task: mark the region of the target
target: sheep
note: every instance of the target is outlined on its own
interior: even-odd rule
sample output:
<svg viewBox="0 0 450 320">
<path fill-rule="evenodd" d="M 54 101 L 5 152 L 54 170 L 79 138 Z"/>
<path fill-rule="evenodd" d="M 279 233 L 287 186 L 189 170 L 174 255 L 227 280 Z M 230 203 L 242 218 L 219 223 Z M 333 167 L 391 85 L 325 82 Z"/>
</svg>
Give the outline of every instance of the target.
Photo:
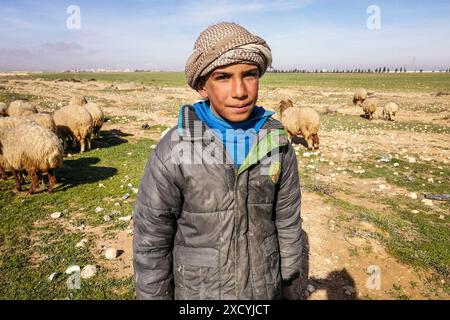
<svg viewBox="0 0 450 320">
<path fill-rule="evenodd" d="M 102 110 L 97 104 L 90 102 L 83 106 L 89 113 L 90 113 L 93 120 L 93 134 L 95 138 L 99 138 L 99 133 L 104 121 L 104 115 Z"/>
<path fill-rule="evenodd" d="M 26 102 L 22 100 L 15 100 L 9 104 L 7 111 L 8 116 L 24 116 L 32 114 L 38 112 L 35 105 L 32 104 L 28 102 Z"/>
<path fill-rule="evenodd" d="M 320 119 L 318 113 L 314 109 L 306 107 L 300 108 L 294 108 L 292 101 L 290 99 L 281 101 L 278 111 L 280 120 L 285 128 L 285 129 L 290 139 L 293 136 L 302 135 L 307 143 L 308 149 L 313 150 L 319 148 L 319 138 L 318 133 L 320 125 Z"/>
<path fill-rule="evenodd" d="M 8 115 L 7 112 L 7 105 L 5 103 L 1 102 L 0 103 L 0 116 L 4 116 L 3 117 Z"/>
<path fill-rule="evenodd" d="M 88 151 L 91 147 L 91 138 L 93 130 L 93 121 L 89 112 L 84 108 L 74 105 L 69 105 L 55 111 L 53 116 L 57 129 L 57 136 L 63 141 L 64 149 L 67 149 L 67 138 L 73 138 L 74 145 L 78 141 L 80 145 L 80 152 L 83 153 L 86 149 L 86 142 Z"/>
<path fill-rule="evenodd" d="M 368 98 L 363 102 L 361 106 L 365 114 L 366 118 L 369 118 L 367 119 L 371 120 L 373 119 L 373 115 L 376 111 L 377 107 L 377 100 L 373 98 Z"/>
<path fill-rule="evenodd" d="M 33 123 L 32 121 L 24 117 L 3 117 L 5 118 L 0 118 L 0 132 L 9 130 L 17 126 L 24 124 L 29 124 Z M 2 157 L 0 151 L 0 179 L 2 180 L 6 180 L 7 178 L 7 172 L 11 172 L 11 170 L 7 170 L 8 165 L 7 164 Z M 21 173 L 19 173 L 19 178 L 21 179 L 22 183 L 24 183 L 24 179 Z"/>
<path fill-rule="evenodd" d="M 38 113 L 34 114 L 31 114 L 23 117 L 34 122 L 51 131 L 55 134 L 57 132 L 56 125 L 51 114 L 45 113 Z"/>
<path fill-rule="evenodd" d="M 39 185 L 39 174 L 44 173 L 48 173 L 49 183 L 48 193 L 52 193 L 56 182 L 54 170 L 62 165 L 64 152 L 61 143 L 56 135 L 48 129 L 34 123 L 25 123 L 8 130 L 0 131 L 0 153 L 3 160 L 3 165 L 6 165 L 6 169 L 13 171 L 16 184 L 16 190 L 20 191 L 23 184 L 18 177 L 18 173 L 25 169 L 32 178 L 32 183 L 28 191 L 29 194 L 33 194 Z"/>
<path fill-rule="evenodd" d="M 85 97 L 81 95 L 76 95 L 71 98 L 69 105 L 75 105 L 82 106 L 88 103 L 86 97 Z"/>
<path fill-rule="evenodd" d="M 361 106 L 362 103 L 367 99 L 368 95 L 365 89 L 361 88 L 360 88 L 356 90 L 354 94 L 353 103 L 355 105 Z"/>
<path fill-rule="evenodd" d="M 74 95 L 71 100 L 71 104 L 84 107 L 91 115 L 93 120 L 93 135 L 95 138 L 99 138 L 99 132 L 103 124 L 104 120 L 104 115 L 102 110 L 96 103 L 88 102 L 87 101 L 86 97 L 79 95 Z"/>
<path fill-rule="evenodd" d="M 384 105 L 382 113 L 383 118 L 388 118 L 388 120 L 393 121 L 394 121 L 393 117 L 395 116 L 399 109 L 397 104 L 392 102 L 390 102 L 385 105 Z"/>
</svg>

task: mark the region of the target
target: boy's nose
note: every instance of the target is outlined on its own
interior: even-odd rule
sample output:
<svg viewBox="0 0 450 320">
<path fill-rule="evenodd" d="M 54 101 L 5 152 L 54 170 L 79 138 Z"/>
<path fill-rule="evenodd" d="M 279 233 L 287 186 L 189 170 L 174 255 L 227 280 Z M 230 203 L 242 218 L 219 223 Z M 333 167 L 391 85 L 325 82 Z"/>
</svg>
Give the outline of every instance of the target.
<svg viewBox="0 0 450 320">
<path fill-rule="evenodd" d="M 239 99 L 243 99 L 247 98 L 247 89 L 243 80 L 241 79 L 236 79 L 232 81 L 232 90 L 231 94 L 233 98 Z"/>
</svg>

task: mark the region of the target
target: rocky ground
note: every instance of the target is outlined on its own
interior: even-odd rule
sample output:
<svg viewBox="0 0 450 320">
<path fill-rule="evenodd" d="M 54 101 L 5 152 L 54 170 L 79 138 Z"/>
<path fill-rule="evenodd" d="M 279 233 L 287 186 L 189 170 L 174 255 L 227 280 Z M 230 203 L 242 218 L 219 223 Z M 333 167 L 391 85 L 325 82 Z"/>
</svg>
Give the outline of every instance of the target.
<svg viewBox="0 0 450 320">
<path fill-rule="evenodd" d="M 412 262 L 408 254 L 414 255 L 414 247 L 411 243 L 418 239 L 427 242 L 419 220 L 445 230 L 449 227 L 449 202 L 423 199 L 427 191 L 438 193 L 450 193 L 449 163 L 450 159 L 450 96 L 437 96 L 433 93 L 409 92 L 375 92 L 381 105 L 392 100 L 401 107 L 395 122 L 384 121 L 379 109 L 373 121 L 361 118 L 361 109 L 351 104 L 353 89 L 331 89 L 300 87 L 277 89 L 262 87 L 258 104 L 274 110 L 281 99 L 291 98 L 296 106 L 310 106 L 321 112 L 320 150 L 313 152 L 309 151 L 300 143 L 295 146 L 298 157 L 302 189 L 302 212 L 305 244 L 304 253 L 304 266 L 305 272 L 299 293 L 306 299 L 395 299 L 448 298 L 449 251 L 440 254 L 441 260 L 432 264 L 443 264 L 448 270 L 439 273 L 430 266 Z M 163 130 L 176 124 L 178 107 L 184 103 L 191 103 L 200 97 L 190 89 L 150 86 L 143 88 L 130 85 L 117 88 L 110 84 L 96 81 L 75 83 L 66 81 L 23 80 L 8 80 L 4 85 L 7 91 L 27 95 L 39 103 L 39 110 L 48 112 L 67 104 L 73 94 L 82 94 L 101 105 L 109 120 L 103 127 L 104 131 L 117 130 L 126 134 L 123 138 L 132 143 L 144 138 L 158 140 Z M 114 278 L 123 279 L 132 276 L 132 217 L 124 216 L 121 221 L 125 227 L 110 233 L 105 226 L 84 226 L 83 231 L 92 243 L 89 248 L 98 259 L 96 263 L 99 268 L 109 270 Z M 396 246 L 397 240 L 407 239 L 412 253 Z M 114 259 L 103 259 L 108 248 L 114 248 L 121 251 L 110 253 Z M 331 115 L 322 113 L 329 106 L 337 108 L 337 113 Z M 161 130 L 143 130 L 145 124 Z M 37 222 L 43 224 L 58 221 L 49 217 L 47 221 Z M 69 224 L 63 227 L 70 231 L 73 227 Z"/>
</svg>

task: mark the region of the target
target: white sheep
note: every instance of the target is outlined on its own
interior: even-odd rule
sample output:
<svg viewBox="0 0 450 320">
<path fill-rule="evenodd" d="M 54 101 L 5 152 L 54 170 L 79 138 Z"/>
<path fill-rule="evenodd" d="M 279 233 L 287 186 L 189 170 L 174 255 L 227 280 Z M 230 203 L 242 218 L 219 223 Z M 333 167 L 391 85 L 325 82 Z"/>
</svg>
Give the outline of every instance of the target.
<svg viewBox="0 0 450 320">
<path fill-rule="evenodd" d="M 25 123 L 8 130 L 4 130 L 0 131 L 0 152 L 2 159 L 2 163 L 8 171 L 12 171 L 14 175 L 16 183 L 16 190 L 20 191 L 23 184 L 19 178 L 19 171 L 26 170 L 33 180 L 28 192 L 30 194 L 34 193 L 39 184 L 39 179 L 38 175 L 42 173 L 47 173 L 49 180 L 49 187 L 48 192 L 52 192 L 56 181 L 55 177 L 54 170 L 62 165 L 64 152 L 61 144 L 57 136 L 53 132 L 34 123 Z"/>
<path fill-rule="evenodd" d="M 3 117 L 5 118 L 0 118 L 0 134 L 2 131 L 4 132 L 20 125 L 25 124 L 31 124 L 34 122 L 24 117 Z M 0 177 L 3 181 L 7 179 L 7 172 L 12 172 L 12 170 L 7 168 L 9 167 L 2 156 L 0 151 Z M 22 183 L 24 183 L 24 179 L 22 174 L 23 173 L 19 172 L 19 179 L 20 179 Z"/>
<path fill-rule="evenodd" d="M 72 137 L 75 145 L 77 141 L 80 145 L 80 151 L 83 153 L 86 149 L 86 143 L 88 151 L 91 147 L 91 140 L 93 129 L 93 121 L 89 112 L 84 108 L 74 105 L 69 105 L 55 111 L 53 116 L 57 129 L 57 134 L 63 142 L 64 146 L 64 149 L 67 149 L 67 139 Z"/>
<path fill-rule="evenodd" d="M 99 137 L 99 133 L 104 121 L 104 115 L 102 109 L 96 103 L 88 102 L 86 98 L 87 97 L 85 97 L 81 95 L 76 95 L 74 96 L 73 96 L 70 102 L 71 105 L 76 105 L 84 107 L 91 115 L 93 122 L 93 135 L 96 139 L 97 138 Z"/>
<path fill-rule="evenodd" d="M 278 111 L 280 120 L 284 127 L 289 137 L 301 135 L 303 136 L 307 143 L 308 149 L 312 150 L 319 148 L 319 138 L 318 133 L 320 126 L 320 119 L 318 113 L 314 109 L 306 107 L 298 108 L 294 108 L 292 101 L 290 99 L 281 101 Z"/>
<path fill-rule="evenodd" d="M 24 116 L 39 112 L 34 104 L 20 100 L 15 100 L 9 104 L 7 111 L 8 116 Z"/>
<path fill-rule="evenodd" d="M 45 113 L 38 113 L 34 114 L 31 114 L 23 117 L 34 122 L 51 131 L 55 133 L 57 132 L 56 124 L 55 123 L 51 114 Z"/>
<path fill-rule="evenodd" d="M 82 106 L 90 113 L 93 120 L 93 134 L 95 138 L 99 138 L 99 133 L 103 124 L 104 120 L 104 115 L 102 109 L 97 104 L 90 102 Z"/>
<path fill-rule="evenodd" d="M 367 119 L 371 120 L 373 119 L 373 115 L 376 111 L 377 107 L 377 100 L 374 98 L 368 98 L 363 102 L 361 106 L 365 114 L 366 118 L 369 118 Z"/>
<path fill-rule="evenodd" d="M 395 116 L 399 109 L 398 105 L 396 103 L 390 102 L 386 104 L 383 106 L 382 117 L 391 121 L 394 121 L 393 117 Z"/>
<path fill-rule="evenodd" d="M 88 103 L 86 97 L 82 95 L 73 95 L 69 103 L 69 105 L 77 105 L 82 106 Z"/>
<path fill-rule="evenodd" d="M 362 103 L 367 99 L 368 95 L 367 91 L 365 89 L 361 88 L 360 88 L 356 90 L 354 94 L 353 103 L 355 105 L 361 106 Z"/>
</svg>

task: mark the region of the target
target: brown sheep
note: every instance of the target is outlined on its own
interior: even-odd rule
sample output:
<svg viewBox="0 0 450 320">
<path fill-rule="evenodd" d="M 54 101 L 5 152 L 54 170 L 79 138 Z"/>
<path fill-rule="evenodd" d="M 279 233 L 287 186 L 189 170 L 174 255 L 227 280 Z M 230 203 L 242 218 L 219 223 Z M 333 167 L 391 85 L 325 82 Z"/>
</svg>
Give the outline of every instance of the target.
<svg viewBox="0 0 450 320">
<path fill-rule="evenodd" d="M 307 143 L 308 149 L 313 150 L 319 148 L 319 137 L 318 133 L 320 126 L 320 119 L 318 113 L 314 109 L 306 107 L 299 108 L 295 108 L 291 100 L 287 99 L 280 102 L 280 105 L 278 111 L 280 120 L 284 127 L 289 137 L 301 135 L 303 136 Z"/>
</svg>

